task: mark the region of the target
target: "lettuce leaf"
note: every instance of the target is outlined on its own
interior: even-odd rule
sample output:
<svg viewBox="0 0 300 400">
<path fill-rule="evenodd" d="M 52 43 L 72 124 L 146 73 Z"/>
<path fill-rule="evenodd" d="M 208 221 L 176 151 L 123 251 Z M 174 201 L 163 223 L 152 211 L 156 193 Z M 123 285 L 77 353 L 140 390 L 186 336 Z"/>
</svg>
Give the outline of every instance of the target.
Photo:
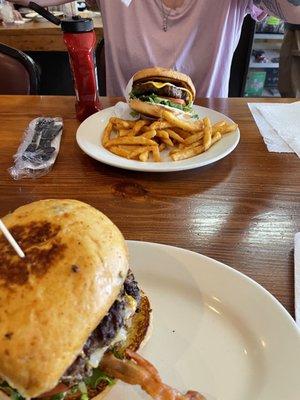
<svg viewBox="0 0 300 400">
<path fill-rule="evenodd" d="M 106 375 L 103 371 L 100 370 L 100 368 L 94 368 L 92 376 L 85 379 L 85 382 L 87 386 L 92 386 L 90 387 L 96 388 L 99 383 L 103 380 L 107 382 L 109 386 L 111 386 L 115 384 L 115 380 Z"/>
<path fill-rule="evenodd" d="M 61 392 L 63 393 L 58 393 L 52 396 L 51 396 L 50 400 L 62 400 L 65 396 L 66 392 Z"/>
<path fill-rule="evenodd" d="M 2 388 L 4 392 L 14 400 L 25 400 L 16 390 L 11 388 L 8 383 L 4 381 L 5 382 L 1 382 L 0 387 L 1 388 Z"/>
<path fill-rule="evenodd" d="M 115 385 L 115 380 L 111 378 L 98 368 L 95 368 L 91 377 L 86 378 L 84 382 L 87 386 L 91 386 L 92 388 L 96 388 L 99 383 L 103 380 L 106 381 L 109 386 Z M 3 381 L 0 383 L 0 387 L 7 395 L 11 397 L 12 400 L 25 400 L 15 389 L 11 388 L 7 382 Z M 73 394 L 80 390 L 77 384 L 65 392 L 58 393 L 47 399 L 52 400 L 62 400 L 66 395 L 69 392 Z M 81 400 L 89 400 L 88 393 L 81 393 Z"/>
<path fill-rule="evenodd" d="M 151 104 L 158 104 L 165 105 L 171 107 L 190 113 L 192 118 L 196 118 L 197 119 L 199 118 L 197 114 L 193 111 L 192 104 L 184 105 L 172 102 L 171 100 L 160 97 L 155 94 L 137 96 L 136 97 L 132 91 L 129 98 L 136 98 L 142 101 L 147 102 Z"/>
</svg>

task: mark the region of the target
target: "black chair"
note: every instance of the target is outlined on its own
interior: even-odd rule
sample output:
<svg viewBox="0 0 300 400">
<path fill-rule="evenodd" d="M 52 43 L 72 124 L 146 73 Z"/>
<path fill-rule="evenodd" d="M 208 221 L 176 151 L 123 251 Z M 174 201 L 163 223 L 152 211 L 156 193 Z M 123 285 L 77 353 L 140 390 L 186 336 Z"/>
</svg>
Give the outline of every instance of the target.
<svg viewBox="0 0 300 400">
<path fill-rule="evenodd" d="M 17 94 L 21 95 L 38 94 L 40 78 L 40 71 L 36 63 L 27 55 L 24 52 L 0 43 L 0 94 Z"/>
<path fill-rule="evenodd" d="M 244 20 L 241 32 L 241 36 L 237 47 L 234 54 L 232 62 L 229 86 L 229 97 L 243 97 L 245 88 L 251 54 L 252 48 L 255 29 L 255 22 L 250 15 L 247 15 Z"/>
<path fill-rule="evenodd" d="M 98 44 L 96 48 L 96 53 L 95 51 L 96 59 L 97 71 L 99 86 L 99 92 L 101 96 L 106 96 L 106 73 L 105 60 L 105 56 L 104 39 L 102 38 Z"/>
</svg>

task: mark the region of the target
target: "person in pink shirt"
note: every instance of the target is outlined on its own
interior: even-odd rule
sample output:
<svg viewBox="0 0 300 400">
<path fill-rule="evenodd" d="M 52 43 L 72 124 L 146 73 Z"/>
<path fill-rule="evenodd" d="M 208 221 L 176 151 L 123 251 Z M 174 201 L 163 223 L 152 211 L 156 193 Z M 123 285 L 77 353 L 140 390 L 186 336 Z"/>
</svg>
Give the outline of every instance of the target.
<svg viewBox="0 0 300 400">
<path fill-rule="evenodd" d="M 300 0 L 123 0 L 95 0 L 100 8 L 103 20 L 106 64 L 106 80 L 107 96 L 118 96 L 123 95 L 127 82 L 136 71 L 152 66 L 158 66 L 175 69 L 188 74 L 192 79 L 195 85 L 198 97 L 227 97 L 232 58 L 240 37 L 241 29 L 245 15 L 251 14 L 254 19 L 259 20 L 265 17 L 268 13 L 279 17 L 291 23 L 300 23 Z M 36 0 L 41 6 L 60 4 L 65 0 Z M 28 0 L 20 0 L 21 4 L 27 4 Z"/>
</svg>

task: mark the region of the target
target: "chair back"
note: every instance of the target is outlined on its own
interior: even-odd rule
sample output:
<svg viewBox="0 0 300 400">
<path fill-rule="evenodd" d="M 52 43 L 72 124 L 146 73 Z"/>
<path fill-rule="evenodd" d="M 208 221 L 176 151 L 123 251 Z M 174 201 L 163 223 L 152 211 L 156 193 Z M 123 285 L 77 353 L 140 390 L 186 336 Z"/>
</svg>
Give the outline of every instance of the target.
<svg viewBox="0 0 300 400">
<path fill-rule="evenodd" d="M 0 42 L 0 94 L 17 94 L 22 95 L 37 94 L 40 80 L 40 72 L 38 67 L 30 57 L 23 52 L 14 48 L 5 45 Z"/>
<path fill-rule="evenodd" d="M 250 15 L 247 15 L 244 20 L 241 33 L 240 39 L 234 54 L 232 62 L 229 86 L 229 97 L 244 97 L 244 91 L 245 89 L 251 54 L 255 29 L 255 22 Z"/>
</svg>

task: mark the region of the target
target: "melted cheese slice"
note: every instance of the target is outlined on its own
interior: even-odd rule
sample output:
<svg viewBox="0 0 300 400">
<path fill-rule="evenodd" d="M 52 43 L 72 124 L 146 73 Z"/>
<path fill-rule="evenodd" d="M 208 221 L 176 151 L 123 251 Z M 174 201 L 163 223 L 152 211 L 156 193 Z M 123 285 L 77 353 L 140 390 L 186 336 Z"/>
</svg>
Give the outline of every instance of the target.
<svg viewBox="0 0 300 400">
<path fill-rule="evenodd" d="M 147 84 L 151 83 L 155 88 L 159 89 L 165 86 L 168 86 L 177 87 L 176 85 L 166 82 L 158 82 L 152 81 L 148 81 L 144 83 Z M 187 89 L 182 87 L 180 87 L 180 89 L 188 93 L 189 102 L 190 104 L 193 100 L 192 101 L 192 96 L 191 92 Z"/>
</svg>

